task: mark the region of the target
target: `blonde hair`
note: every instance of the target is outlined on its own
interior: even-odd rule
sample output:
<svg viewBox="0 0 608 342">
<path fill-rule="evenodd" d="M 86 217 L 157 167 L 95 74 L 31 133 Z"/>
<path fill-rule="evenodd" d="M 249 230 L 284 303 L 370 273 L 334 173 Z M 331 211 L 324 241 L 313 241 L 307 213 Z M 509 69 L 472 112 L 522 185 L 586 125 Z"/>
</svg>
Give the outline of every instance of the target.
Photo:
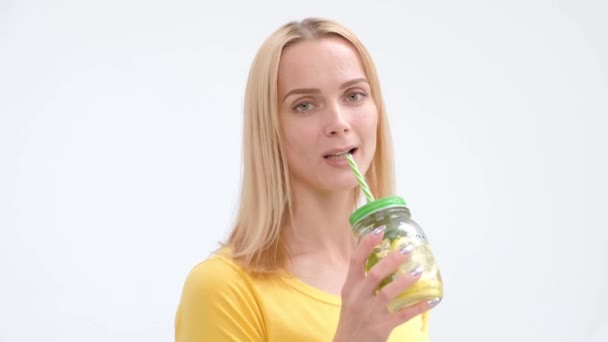
<svg viewBox="0 0 608 342">
<path fill-rule="evenodd" d="M 243 132 L 243 173 L 240 203 L 234 226 L 226 244 L 233 259 L 252 274 L 269 274 L 284 270 L 288 260 L 288 254 L 282 239 L 281 229 L 293 215 L 293 199 L 291 195 L 288 167 L 282 146 L 279 125 L 278 93 L 277 86 L 279 63 L 282 52 L 286 46 L 305 40 L 312 40 L 330 36 L 338 36 L 350 42 L 359 53 L 379 115 L 378 121 L 376 153 L 366 175 L 371 190 L 378 197 L 392 195 L 394 190 L 393 158 L 391 137 L 375 67 L 367 50 L 355 35 L 348 29 L 334 21 L 314 18 L 309 18 L 302 21 L 293 21 L 282 26 L 264 41 L 257 53 L 251 67 L 245 92 Z M 359 195 L 359 191 L 355 191 L 355 200 Z"/>
</svg>

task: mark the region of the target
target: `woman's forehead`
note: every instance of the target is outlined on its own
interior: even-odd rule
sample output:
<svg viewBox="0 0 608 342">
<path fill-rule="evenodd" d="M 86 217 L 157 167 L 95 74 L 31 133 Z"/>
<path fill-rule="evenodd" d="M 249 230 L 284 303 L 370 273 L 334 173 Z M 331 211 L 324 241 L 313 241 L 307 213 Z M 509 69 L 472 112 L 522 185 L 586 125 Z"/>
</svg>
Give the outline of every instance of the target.
<svg viewBox="0 0 608 342">
<path fill-rule="evenodd" d="M 321 39 L 301 41 L 286 48 L 281 57 L 278 76 L 279 88 L 290 87 L 316 87 L 320 83 L 342 83 L 354 78 L 365 77 L 364 69 L 358 52 L 352 44 L 343 38 L 335 37 L 326 37 Z"/>
</svg>

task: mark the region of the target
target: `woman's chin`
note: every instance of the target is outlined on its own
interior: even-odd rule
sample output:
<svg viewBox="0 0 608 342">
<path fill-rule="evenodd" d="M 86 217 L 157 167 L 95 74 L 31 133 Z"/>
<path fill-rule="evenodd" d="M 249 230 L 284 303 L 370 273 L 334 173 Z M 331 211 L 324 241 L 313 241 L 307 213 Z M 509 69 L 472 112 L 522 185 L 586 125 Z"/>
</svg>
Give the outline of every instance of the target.
<svg viewBox="0 0 608 342">
<path fill-rule="evenodd" d="M 330 174 L 322 176 L 320 175 L 307 181 L 301 178 L 292 178 L 292 180 L 300 180 L 300 182 L 296 181 L 296 182 L 305 187 L 309 187 L 311 190 L 329 194 L 332 193 L 345 193 L 354 191 L 359 185 L 351 171 L 349 169 L 348 172 Z"/>
<path fill-rule="evenodd" d="M 324 186 L 323 187 L 326 191 L 330 192 L 334 192 L 338 193 L 343 192 L 352 192 L 358 185 L 358 183 L 352 179 L 335 179 L 332 183 L 331 179 L 329 182 L 325 182 Z"/>
</svg>

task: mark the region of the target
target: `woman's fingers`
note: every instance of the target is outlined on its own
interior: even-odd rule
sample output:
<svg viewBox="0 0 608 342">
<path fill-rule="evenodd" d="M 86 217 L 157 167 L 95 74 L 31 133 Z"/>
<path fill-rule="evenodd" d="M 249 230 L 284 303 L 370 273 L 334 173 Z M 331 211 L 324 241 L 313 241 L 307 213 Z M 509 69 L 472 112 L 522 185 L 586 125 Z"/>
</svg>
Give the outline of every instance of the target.
<svg viewBox="0 0 608 342">
<path fill-rule="evenodd" d="M 416 316 L 421 314 L 429 310 L 438 304 L 442 299 L 437 298 L 428 301 L 424 301 L 409 307 L 402 309 L 397 312 L 393 313 L 389 319 L 390 325 L 393 328 L 402 324 L 410 320 Z"/>
<path fill-rule="evenodd" d="M 380 282 L 388 276 L 397 271 L 400 265 L 407 259 L 409 252 L 411 252 L 411 247 L 406 247 L 399 251 L 392 252 L 371 268 L 367 273 L 365 283 L 362 289 L 362 293 L 367 294 L 373 294 Z"/>
<path fill-rule="evenodd" d="M 351 257 L 348 274 L 342 290 L 342 303 L 336 336 L 345 340 L 353 340 L 353 335 L 358 338 L 365 336 L 365 340 L 385 340 L 392 329 L 431 308 L 434 302 L 424 302 L 392 313 L 388 309 L 389 303 L 405 290 L 412 286 L 420 277 L 420 269 L 412 270 L 397 277 L 377 291 L 380 284 L 392 274 L 399 271 L 399 267 L 409 257 L 409 253 L 414 249 L 413 245 L 403 246 L 401 250 L 394 251 L 379 261 L 370 269 L 366 273 L 366 262 L 385 235 L 382 227 L 361 238 Z"/>
<path fill-rule="evenodd" d="M 401 275 L 397 277 L 378 292 L 377 297 L 381 305 L 386 306 L 400 294 L 411 286 L 420 278 L 421 272 L 421 268 L 415 268 L 409 272 Z"/>
<path fill-rule="evenodd" d="M 349 269 L 346 281 L 347 284 L 352 284 L 359 283 L 365 276 L 365 262 L 372 252 L 375 246 L 379 244 L 383 237 L 384 227 L 378 227 L 370 233 L 362 238 L 352 257 L 351 257 Z"/>
</svg>

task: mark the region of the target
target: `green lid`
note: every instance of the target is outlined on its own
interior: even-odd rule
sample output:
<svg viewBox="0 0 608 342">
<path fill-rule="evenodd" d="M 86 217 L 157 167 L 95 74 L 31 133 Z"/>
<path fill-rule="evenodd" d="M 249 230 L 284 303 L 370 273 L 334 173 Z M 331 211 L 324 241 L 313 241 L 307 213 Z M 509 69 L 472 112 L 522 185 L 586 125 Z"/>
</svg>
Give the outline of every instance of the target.
<svg viewBox="0 0 608 342">
<path fill-rule="evenodd" d="M 394 207 L 406 207 L 406 202 L 402 197 L 396 196 L 389 196 L 369 202 L 359 208 L 353 212 L 349 218 L 350 224 L 354 226 L 357 222 L 369 215 L 381 210 Z"/>
</svg>

